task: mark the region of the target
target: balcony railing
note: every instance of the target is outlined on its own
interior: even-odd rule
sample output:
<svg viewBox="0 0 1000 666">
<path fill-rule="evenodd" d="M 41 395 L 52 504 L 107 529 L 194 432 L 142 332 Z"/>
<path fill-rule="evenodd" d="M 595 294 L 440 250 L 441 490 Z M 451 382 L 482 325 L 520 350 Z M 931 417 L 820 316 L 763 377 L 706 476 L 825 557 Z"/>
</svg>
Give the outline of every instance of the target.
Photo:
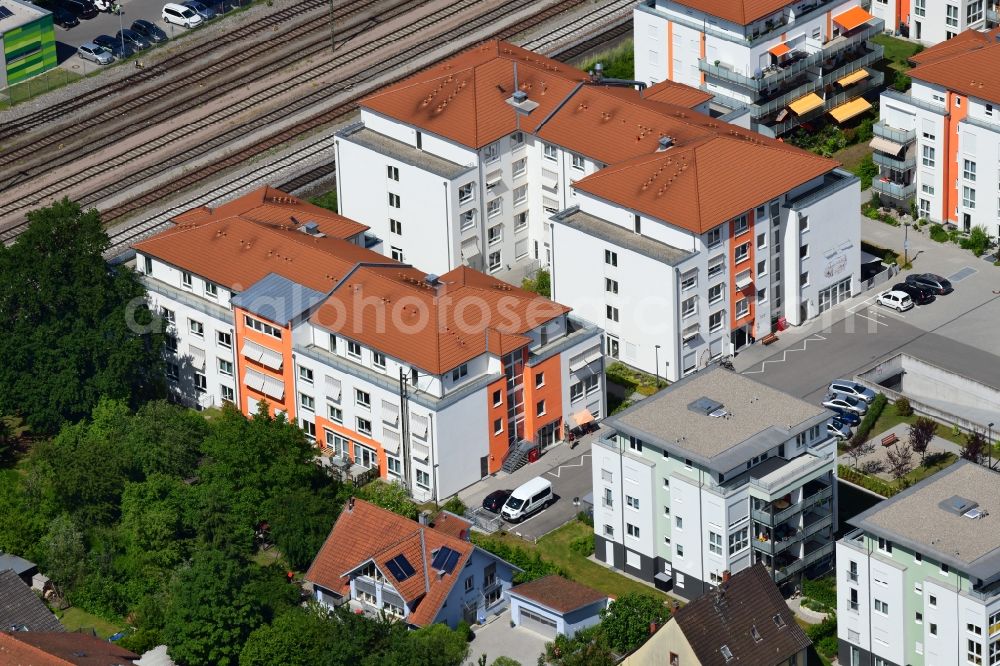
<svg viewBox="0 0 1000 666">
<path fill-rule="evenodd" d="M 873 180 L 872 186 L 875 191 L 879 193 L 900 201 L 905 201 L 911 198 L 915 195 L 915 183 L 905 184 L 897 183 L 889 181 Z"/>
<path fill-rule="evenodd" d="M 875 151 L 872 156 L 874 164 L 899 172 L 906 172 L 915 168 L 916 162 L 915 157 L 906 159 L 898 159 L 891 156 Z"/>
<path fill-rule="evenodd" d="M 831 526 L 832 524 L 832 514 L 828 514 L 805 526 L 802 532 L 803 538 L 807 538 Z"/>
<path fill-rule="evenodd" d="M 833 489 L 829 486 L 826 487 L 804 498 L 801 502 L 794 504 L 787 508 L 772 514 L 771 512 L 756 509 L 752 510 L 751 515 L 754 520 L 768 526 L 772 527 L 777 526 L 789 518 L 800 512 L 808 509 L 831 497 Z"/>
<path fill-rule="evenodd" d="M 948 110 L 943 103 L 935 103 L 913 97 L 909 94 L 900 92 L 893 89 L 887 89 L 882 92 L 883 97 L 920 108 L 939 115 L 948 115 Z"/>
<path fill-rule="evenodd" d="M 780 582 L 807 567 L 822 559 L 826 556 L 833 552 L 834 544 L 835 543 L 831 542 L 824 545 L 801 558 L 783 567 L 779 567 L 775 571 L 776 582 Z"/>
<path fill-rule="evenodd" d="M 750 104 L 751 117 L 760 118 L 776 112 L 798 99 L 808 94 L 819 90 L 875 61 L 882 59 L 884 50 L 880 45 L 873 45 L 873 51 L 865 56 L 849 63 L 818 79 L 802 85 L 764 104 Z M 885 75 L 880 71 L 873 71 L 866 81 L 825 99 L 824 105 L 809 115 L 818 115 L 855 98 L 874 88 L 881 87 Z M 802 120 L 797 118 L 796 124 Z"/>
<path fill-rule="evenodd" d="M 762 541 L 755 539 L 751 542 L 752 548 L 770 555 L 776 555 L 801 542 L 803 535 L 799 530 L 796 533 L 784 539 L 776 540 Z"/>
<path fill-rule="evenodd" d="M 894 142 L 905 146 L 915 140 L 916 135 L 915 130 L 908 130 L 895 128 L 887 125 L 882 121 L 873 125 L 873 131 L 874 135 Z"/>
<path fill-rule="evenodd" d="M 778 20 L 772 20 L 771 28 L 768 28 L 766 22 L 764 31 L 755 36 L 751 34 L 746 40 L 752 45 L 773 37 L 789 30 L 796 25 L 802 25 L 824 14 L 829 10 L 831 5 L 836 4 L 840 0 L 817 0 L 811 9 L 792 18 L 787 8 Z M 876 19 L 881 23 L 881 19 Z"/>
</svg>

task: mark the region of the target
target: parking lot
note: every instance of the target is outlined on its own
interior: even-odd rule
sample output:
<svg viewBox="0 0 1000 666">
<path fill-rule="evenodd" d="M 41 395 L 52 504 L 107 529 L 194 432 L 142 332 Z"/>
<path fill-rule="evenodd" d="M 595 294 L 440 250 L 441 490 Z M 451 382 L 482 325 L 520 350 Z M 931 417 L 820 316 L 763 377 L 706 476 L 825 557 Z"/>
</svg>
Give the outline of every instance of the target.
<svg viewBox="0 0 1000 666">
<path fill-rule="evenodd" d="M 808 325 L 781 333 L 779 342 L 767 347 L 756 345 L 739 354 L 735 361 L 736 369 L 779 389 L 814 402 L 820 402 L 830 380 L 840 377 L 848 378 L 880 359 L 902 351 L 993 386 L 1000 386 L 1000 359 L 997 355 L 995 325 L 1000 319 L 1000 270 L 989 262 L 953 245 L 935 243 L 924 236 L 911 234 L 911 256 L 915 255 L 913 272 L 932 272 L 952 280 L 955 292 L 937 297 L 935 301 L 901 313 L 875 303 L 877 294 L 905 278 L 906 270 L 887 284 L 834 308 L 832 316 L 815 320 Z M 862 235 L 885 247 L 902 246 L 902 230 L 863 218 Z M 899 243 L 891 244 L 897 234 Z"/>
<path fill-rule="evenodd" d="M 510 475 L 499 473 L 476 484 L 459 495 L 469 508 L 480 507 L 483 499 L 490 493 L 500 489 L 513 490 L 519 485 L 537 476 L 541 476 L 551 482 L 556 500 L 554 504 L 519 523 L 504 523 L 504 530 L 528 540 L 534 541 L 574 519 L 583 506 L 574 506 L 573 498 L 581 498 L 591 492 L 590 446 L 596 433 L 584 437 L 572 450 L 567 442 L 551 448 L 536 462 L 528 464 Z"/>
</svg>

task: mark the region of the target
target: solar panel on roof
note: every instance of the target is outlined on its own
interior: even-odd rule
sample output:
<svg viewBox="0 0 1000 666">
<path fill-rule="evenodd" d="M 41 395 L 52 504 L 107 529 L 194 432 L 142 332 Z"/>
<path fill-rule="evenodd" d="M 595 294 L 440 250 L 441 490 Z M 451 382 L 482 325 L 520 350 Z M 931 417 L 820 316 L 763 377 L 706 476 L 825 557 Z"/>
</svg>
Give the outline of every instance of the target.
<svg viewBox="0 0 1000 666">
<path fill-rule="evenodd" d="M 393 558 L 387 562 L 387 567 L 398 582 L 402 582 L 414 574 L 415 570 L 404 555 L 400 554 Z"/>
<path fill-rule="evenodd" d="M 442 547 L 436 553 L 431 565 L 433 569 L 439 570 L 443 570 L 443 565 L 448 555 L 452 550 L 446 547 Z"/>
<path fill-rule="evenodd" d="M 0 19 L 2 19 L 13 16 L 13 12 L 6 7 L 0 4 Z"/>
<path fill-rule="evenodd" d="M 449 573 L 453 571 L 461 554 L 447 547 L 442 547 L 437 553 L 432 563 L 432 568 Z"/>
<path fill-rule="evenodd" d="M 447 573 L 452 573 L 457 563 L 460 556 L 460 553 L 456 551 L 451 551 L 447 559 L 444 564 L 443 570 Z"/>
</svg>

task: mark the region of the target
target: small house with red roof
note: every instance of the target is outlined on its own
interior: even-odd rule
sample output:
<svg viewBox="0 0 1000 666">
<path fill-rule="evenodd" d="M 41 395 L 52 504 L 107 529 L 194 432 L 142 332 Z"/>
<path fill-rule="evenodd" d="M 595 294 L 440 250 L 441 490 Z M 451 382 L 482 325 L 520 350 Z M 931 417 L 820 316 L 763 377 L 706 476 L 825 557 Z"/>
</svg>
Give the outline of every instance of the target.
<svg viewBox="0 0 1000 666">
<path fill-rule="evenodd" d="M 352 498 L 341 514 L 305 576 L 313 586 L 315 599 L 323 605 L 338 606 L 347 603 L 356 611 L 392 615 L 416 628 L 440 622 L 454 627 L 461 621 L 472 623 L 483 621 L 488 615 L 498 613 L 506 607 L 505 593 L 510 589 L 517 567 L 469 542 L 469 524 L 453 514 L 441 513 L 432 524 L 414 521 L 365 501 Z"/>
<path fill-rule="evenodd" d="M 511 609 L 511 621 L 513 625 L 530 629 L 551 640 L 559 634 L 572 638 L 576 632 L 599 623 L 601 611 L 608 607 L 609 597 L 605 594 L 587 586 L 570 580 L 556 574 L 552 574 L 514 587 L 509 593 Z"/>
</svg>

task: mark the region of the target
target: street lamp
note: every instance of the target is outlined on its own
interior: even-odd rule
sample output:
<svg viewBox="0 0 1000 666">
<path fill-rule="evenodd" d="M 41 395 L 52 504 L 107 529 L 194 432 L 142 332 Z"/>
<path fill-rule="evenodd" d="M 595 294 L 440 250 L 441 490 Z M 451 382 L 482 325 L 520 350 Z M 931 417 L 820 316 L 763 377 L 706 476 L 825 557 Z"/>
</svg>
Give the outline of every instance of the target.
<svg viewBox="0 0 1000 666">
<path fill-rule="evenodd" d="M 125 52 L 125 41 L 124 36 L 123 17 L 124 11 L 121 5 L 116 3 L 113 8 L 117 13 L 119 17 L 120 27 L 119 35 L 121 37 L 122 55 L 124 58 Z"/>
<path fill-rule="evenodd" d="M 909 247 L 908 236 L 908 229 L 910 225 L 910 222 L 904 220 L 904 259 L 903 268 L 908 264 L 908 251 Z"/>
<path fill-rule="evenodd" d="M 659 370 L 658 353 L 660 348 L 659 344 L 654 345 L 655 359 L 655 372 L 656 384 L 655 384 L 657 391 L 659 388 Z"/>
<path fill-rule="evenodd" d="M 992 458 L 992 428 L 995 423 L 991 422 L 988 425 L 988 442 L 987 440 L 988 447 L 989 465 L 990 469 L 993 469 Z"/>
</svg>

